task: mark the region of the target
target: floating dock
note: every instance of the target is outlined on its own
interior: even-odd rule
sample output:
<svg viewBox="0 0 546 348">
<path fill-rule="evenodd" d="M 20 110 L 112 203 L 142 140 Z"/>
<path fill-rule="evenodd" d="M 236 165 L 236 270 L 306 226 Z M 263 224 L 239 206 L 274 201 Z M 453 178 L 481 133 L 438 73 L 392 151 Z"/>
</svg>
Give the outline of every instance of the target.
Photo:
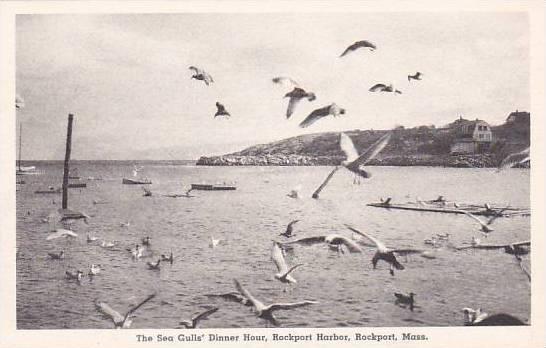
<svg viewBox="0 0 546 348">
<path fill-rule="evenodd" d="M 451 203 L 426 203 L 422 204 L 413 202 L 401 203 L 396 204 L 392 203 L 387 204 L 382 202 L 378 203 L 369 203 L 368 206 L 387 209 L 394 209 L 414 211 L 425 212 L 433 212 L 442 213 L 461 214 L 470 213 L 474 215 L 489 216 L 501 216 L 505 217 L 518 216 L 530 216 L 530 209 L 512 208 L 491 206 L 486 209 L 484 205 L 470 204 L 460 204 L 457 208 Z"/>
<path fill-rule="evenodd" d="M 200 190 L 213 191 L 217 190 L 220 191 L 232 190 L 236 190 L 235 186 L 222 185 L 202 184 L 192 184 L 191 187 L 192 190 Z"/>
<path fill-rule="evenodd" d="M 123 178 L 122 180 L 122 184 L 138 185 L 145 184 L 152 184 L 152 181 L 147 179 L 133 179 Z"/>
</svg>

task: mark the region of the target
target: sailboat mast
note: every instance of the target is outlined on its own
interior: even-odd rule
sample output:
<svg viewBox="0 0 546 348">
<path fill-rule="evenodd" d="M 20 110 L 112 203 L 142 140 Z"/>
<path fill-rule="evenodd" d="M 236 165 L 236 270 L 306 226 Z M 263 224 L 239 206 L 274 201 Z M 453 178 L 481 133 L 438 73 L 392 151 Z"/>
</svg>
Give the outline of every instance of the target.
<svg viewBox="0 0 546 348">
<path fill-rule="evenodd" d="M 66 148 L 64 166 L 64 171 L 62 189 L 62 209 L 67 209 L 68 197 L 67 192 L 68 194 L 68 185 L 69 169 L 69 165 L 71 149 L 72 126 L 73 120 L 73 114 L 69 114 L 68 117 L 67 138 L 66 143 Z"/>
<path fill-rule="evenodd" d="M 20 173 L 21 169 L 21 158 L 22 140 L 22 123 L 20 123 L 19 136 L 19 145 L 18 162 L 18 170 Z"/>
</svg>

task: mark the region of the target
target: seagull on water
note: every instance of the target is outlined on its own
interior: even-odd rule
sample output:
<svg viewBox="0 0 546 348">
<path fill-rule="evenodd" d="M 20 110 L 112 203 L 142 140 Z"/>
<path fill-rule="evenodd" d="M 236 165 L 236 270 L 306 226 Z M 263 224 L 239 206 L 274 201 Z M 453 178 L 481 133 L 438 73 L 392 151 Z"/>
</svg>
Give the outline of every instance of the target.
<svg viewBox="0 0 546 348">
<path fill-rule="evenodd" d="M 219 116 L 225 116 L 229 118 L 231 116 L 227 110 L 226 110 L 224 105 L 218 102 L 216 102 L 217 111 L 214 116 L 214 118 L 218 117 Z"/>
<path fill-rule="evenodd" d="M 152 262 L 148 261 L 147 263 L 148 269 L 153 270 L 159 270 L 160 268 L 161 258 L 159 258 L 156 262 Z"/>
<path fill-rule="evenodd" d="M 349 53 L 361 48 L 367 48 L 371 50 L 369 51 L 375 51 L 373 50 L 377 49 L 376 45 L 366 40 L 362 40 L 356 42 L 352 44 L 348 47 L 345 50 L 340 56 L 340 58 L 348 54 Z"/>
<path fill-rule="evenodd" d="M 151 238 L 149 236 L 145 236 L 147 237 L 142 238 L 142 245 L 145 246 L 149 246 L 151 243 Z"/>
<path fill-rule="evenodd" d="M 345 110 L 334 103 L 329 105 L 315 110 L 308 115 L 298 126 L 302 128 L 305 128 L 311 125 L 321 118 L 331 115 L 334 117 L 338 117 L 346 112 Z"/>
<path fill-rule="evenodd" d="M 161 261 L 170 262 L 172 264 L 174 260 L 174 259 L 173 255 L 172 250 L 169 255 L 170 256 L 164 255 L 166 254 L 161 254 Z"/>
<path fill-rule="evenodd" d="M 530 160 L 530 147 L 527 148 L 519 152 L 511 154 L 504 158 L 501 162 L 498 167 L 498 171 L 500 171 L 504 169 L 511 168 L 517 165 L 520 165 Z"/>
<path fill-rule="evenodd" d="M 70 271 L 66 271 L 65 273 L 68 280 L 76 280 L 78 283 L 81 282 L 82 278 L 83 278 L 84 274 L 81 270 L 77 270 L 76 273 L 74 273 Z"/>
<path fill-rule="evenodd" d="M 92 236 L 89 234 L 88 233 L 86 239 L 87 243 L 91 243 L 96 241 L 99 239 L 97 238 L 98 237 Z"/>
<path fill-rule="evenodd" d="M 214 248 L 220 244 L 221 240 L 219 239 L 215 239 L 215 238 L 211 236 L 211 242 L 209 243 L 209 247 L 212 248 Z"/>
<path fill-rule="evenodd" d="M 189 69 L 195 72 L 193 74 L 190 78 L 198 80 L 205 82 L 207 86 L 214 82 L 212 76 L 205 71 L 201 69 L 194 66 L 190 66 Z"/>
<path fill-rule="evenodd" d="M 141 248 L 139 244 L 136 244 L 134 249 L 125 249 L 130 252 L 134 260 L 138 259 L 143 256 L 143 253 L 145 248 Z"/>
<path fill-rule="evenodd" d="M 407 295 L 400 293 L 393 293 L 396 298 L 395 302 L 396 304 L 409 305 L 410 310 L 413 311 L 414 307 L 414 299 L 415 293 L 411 292 Z"/>
<path fill-rule="evenodd" d="M 296 269 L 304 264 L 297 264 L 288 269 L 288 267 L 285 260 L 280 247 L 277 241 L 273 241 L 273 246 L 271 254 L 271 259 L 275 264 L 279 272 L 275 274 L 275 278 L 284 283 L 297 283 L 296 279 L 289 275 Z"/>
<path fill-rule="evenodd" d="M 334 247 L 339 250 L 340 246 L 343 245 L 352 253 L 361 253 L 362 249 L 352 240 L 344 236 L 336 234 L 329 234 L 329 235 L 306 237 L 291 241 L 287 242 L 278 242 L 281 246 L 293 244 L 311 245 L 319 243 L 326 243 L 330 247 Z"/>
<path fill-rule="evenodd" d="M 118 312 L 112 309 L 109 305 L 104 302 L 97 300 L 95 302 L 96 309 L 111 319 L 116 329 L 125 329 L 129 328 L 133 321 L 130 318 L 131 314 L 135 312 L 139 308 L 146 303 L 156 296 L 156 293 L 150 295 L 142 301 L 128 310 L 125 315 L 122 315 Z"/>
<path fill-rule="evenodd" d="M 245 297 L 253 306 L 257 316 L 266 320 L 276 326 L 279 325 L 274 316 L 273 317 L 273 312 L 277 310 L 284 310 L 293 309 L 306 306 L 313 304 L 317 304 L 317 301 L 312 301 L 308 300 L 292 303 L 275 303 L 266 305 L 253 296 L 249 291 L 245 288 L 235 279 L 234 280 L 235 285 L 239 293 Z"/>
<path fill-rule="evenodd" d="M 142 188 L 144 192 L 143 196 L 146 197 L 151 197 L 152 195 L 152 191 L 149 189 L 143 186 L 140 187 Z"/>
<path fill-rule="evenodd" d="M 48 253 L 49 257 L 54 260 L 60 260 L 64 259 L 65 252 L 62 250 L 58 253 Z"/>
<path fill-rule="evenodd" d="M 88 274 L 89 276 L 93 276 L 98 275 L 101 271 L 102 270 L 101 265 L 97 264 L 91 264 L 90 267 Z"/>
<path fill-rule="evenodd" d="M 108 241 L 104 240 L 102 240 L 100 246 L 103 248 L 108 248 L 106 249 L 113 248 L 115 246 L 115 242 Z"/>
<path fill-rule="evenodd" d="M 409 75 L 407 76 L 408 80 L 409 83 L 411 79 L 415 80 L 422 80 L 422 78 L 423 74 L 421 72 L 417 72 L 413 75 Z"/>
<path fill-rule="evenodd" d="M 403 93 L 399 90 L 394 88 L 392 84 L 386 85 L 381 83 L 377 83 L 379 84 L 376 84 L 369 89 L 370 92 L 391 92 L 394 94 L 401 94 Z"/>
<path fill-rule="evenodd" d="M 209 309 L 195 316 L 190 320 L 184 320 L 179 323 L 179 324 L 184 326 L 187 329 L 193 329 L 198 328 L 198 325 L 201 320 L 204 320 L 209 316 L 219 310 L 218 306 L 213 308 Z"/>
<path fill-rule="evenodd" d="M 288 109 L 287 107 L 286 118 L 289 119 L 293 113 L 296 106 L 302 99 L 307 99 L 308 101 L 312 101 L 316 99 L 316 95 L 314 93 L 305 91 L 304 89 L 296 86 L 293 90 L 285 95 L 284 98 L 289 98 Z"/>
<path fill-rule="evenodd" d="M 294 236 L 293 231 L 293 225 L 300 221 L 301 220 L 293 220 L 288 224 L 285 232 L 278 235 L 288 238 Z"/>
<path fill-rule="evenodd" d="M 66 229 L 56 229 L 54 233 L 49 234 L 46 240 L 50 240 L 63 237 L 75 237 L 79 236 L 74 232 Z"/>
<path fill-rule="evenodd" d="M 376 252 L 372 259 L 373 268 L 375 269 L 377 264 L 380 259 L 390 264 L 390 274 L 394 276 L 394 269 L 400 270 L 404 270 L 405 267 L 397 260 L 395 254 L 401 255 L 405 255 L 417 253 L 421 253 L 426 252 L 423 250 L 410 248 L 400 249 L 402 248 L 395 249 L 386 247 L 381 241 L 367 233 L 358 230 L 348 225 L 345 225 L 348 229 L 371 241 L 376 247 Z"/>
</svg>

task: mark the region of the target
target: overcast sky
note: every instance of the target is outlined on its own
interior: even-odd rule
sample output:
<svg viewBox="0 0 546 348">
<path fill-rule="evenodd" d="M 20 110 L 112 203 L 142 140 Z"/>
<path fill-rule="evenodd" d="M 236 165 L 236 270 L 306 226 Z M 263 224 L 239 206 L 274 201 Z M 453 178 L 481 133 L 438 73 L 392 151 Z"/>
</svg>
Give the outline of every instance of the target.
<svg viewBox="0 0 546 348">
<path fill-rule="evenodd" d="M 72 159 L 192 159 L 202 155 L 232 152 L 257 143 L 263 143 L 305 133 L 359 129 L 384 129 L 399 125 L 409 127 L 425 124 L 443 125 L 462 115 L 467 118 L 479 118 L 499 125 L 514 109 L 529 110 L 529 46 L 528 19 L 525 13 L 486 13 L 455 12 L 449 13 L 177 14 L 61 15 L 18 15 L 16 25 L 16 90 L 25 100 L 26 107 L 17 111 L 17 121 L 23 123 L 23 159 L 63 159 L 67 114 L 75 113 Z M 301 101 L 290 121 L 285 118 L 287 100 L 281 97 L 290 90 L 270 82 L 274 76 L 290 76 L 318 96 L 314 102 Z M 347 110 L 341 118 L 324 118 L 305 130 L 297 124 L 314 109 L 328 105 L 334 102 Z M 355 41 L 364 39 L 374 42 L 378 48 L 374 53 L 363 49 L 338 59 L 345 48 Z M 203 82 L 190 79 L 189 65 L 201 67 L 213 76 L 215 83 L 208 87 Z M 404 94 L 371 93 L 367 90 L 377 82 L 392 83 Z M 231 120 L 214 119 L 215 101 L 220 101 L 232 115 Z M 417 71 L 424 73 L 423 80 L 409 83 L 406 76 Z"/>
</svg>

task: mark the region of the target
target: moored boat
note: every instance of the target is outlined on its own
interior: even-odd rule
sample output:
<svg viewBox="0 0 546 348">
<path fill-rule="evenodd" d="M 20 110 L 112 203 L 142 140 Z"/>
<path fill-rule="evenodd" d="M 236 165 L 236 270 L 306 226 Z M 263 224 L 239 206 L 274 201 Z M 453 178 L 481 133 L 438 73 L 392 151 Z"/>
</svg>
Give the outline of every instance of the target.
<svg viewBox="0 0 546 348">
<path fill-rule="evenodd" d="M 134 185 L 145 184 L 152 184 L 151 180 L 147 179 L 133 179 L 123 178 L 122 180 L 122 184 L 130 184 Z"/>
<path fill-rule="evenodd" d="M 236 190 L 236 186 L 222 185 L 202 184 L 192 184 L 191 187 L 192 190 L 204 190 L 211 191 L 218 190 L 222 191 L 229 190 Z"/>
</svg>

